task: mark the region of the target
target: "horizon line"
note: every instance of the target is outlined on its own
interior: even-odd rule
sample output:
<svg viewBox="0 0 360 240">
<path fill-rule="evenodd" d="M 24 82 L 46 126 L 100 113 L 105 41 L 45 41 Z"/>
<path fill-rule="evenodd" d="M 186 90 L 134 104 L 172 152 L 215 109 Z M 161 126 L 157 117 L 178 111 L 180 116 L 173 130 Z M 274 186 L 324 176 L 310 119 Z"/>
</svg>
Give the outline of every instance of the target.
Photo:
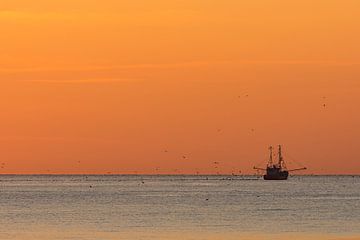
<svg viewBox="0 0 360 240">
<path fill-rule="evenodd" d="M 146 173 L 142 174 L 128 173 L 88 173 L 90 174 L 84 173 L 0 173 L 0 176 L 55 176 L 224 176 L 239 177 L 244 176 L 261 177 L 264 175 L 248 174 L 241 174 L 237 175 L 227 174 L 190 174 L 168 173 L 164 173 L 152 174 Z M 354 174 L 343 173 L 339 174 L 324 174 L 318 173 L 320 174 L 300 174 L 290 175 L 290 177 L 303 176 L 359 176 L 360 178 L 360 173 Z"/>
</svg>

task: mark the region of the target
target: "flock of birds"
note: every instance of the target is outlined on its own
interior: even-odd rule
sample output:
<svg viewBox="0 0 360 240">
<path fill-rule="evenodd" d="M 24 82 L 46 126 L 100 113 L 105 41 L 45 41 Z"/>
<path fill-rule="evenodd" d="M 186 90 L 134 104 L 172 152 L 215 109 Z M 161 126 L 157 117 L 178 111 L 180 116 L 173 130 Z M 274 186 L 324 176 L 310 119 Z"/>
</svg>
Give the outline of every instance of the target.
<svg viewBox="0 0 360 240">
<path fill-rule="evenodd" d="M 327 106 L 326 102 L 325 104 L 326 98 L 324 95 L 322 98 L 323 100 L 322 107 L 324 108 L 328 107 Z M 213 167 L 218 170 L 220 162 L 216 161 L 212 163 L 216 166 Z M 232 172 L 231 175 L 233 176 L 237 176 L 238 174 L 234 172 Z M 183 155 L 182 157 L 184 160 L 188 158 L 186 155 Z M 222 132 L 222 129 L 218 128 L 217 131 L 218 133 Z M 253 128 L 250 129 L 251 132 L 255 132 L 255 129 Z M 174 172 L 179 172 L 179 169 L 174 169 Z M 245 94 L 244 97 L 249 97 L 249 94 Z M 170 152 L 166 149 L 166 150 L 163 151 L 166 153 Z M 239 170 L 238 173 L 241 174 L 241 170 Z M 199 175 L 199 173 L 197 170 L 196 174 Z M 156 171 L 160 170 L 158 169 L 160 168 L 156 168 Z M 238 98 L 241 98 L 241 95 L 239 95 Z M 217 172 L 218 176 L 220 173 L 221 172 Z"/>
<path fill-rule="evenodd" d="M 218 170 L 220 166 L 221 163 L 219 161 L 215 161 L 213 162 L 212 162 L 214 169 L 217 170 L 217 174 L 219 175 L 220 173 Z M 241 175 L 241 170 L 238 170 L 238 173 L 232 172 L 231 176 L 236 176 Z M 322 97 L 322 98 L 324 101 L 324 103 L 322 105 L 323 108 L 327 107 L 327 105 L 325 102 L 326 97 Z M 6 165 L 4 162 L 0 164 L 0 168 L 3 169 L 4 169 Z M 190 158 L 186 155 L 182 155 L 182 159 L 185 160 Z M 165 153 L 169 153 L 169 150 L 166 149 L 162 151 Z M 160 168 L 158 167 L 154 169 L 156 170 L 154 171 L 159 172 L 160 170 Z M 179 171 L 179 169 L 174 169 L 173 171 L 176 173 L 180 172 Z M 218 133 L 222 132 L 222 129 L 218 128 L 217 131 Z M 141 184 L 145 184 L 145 180 L 141 179 Z M 249 130 L 252 132 L 256 131 L 255 130 L 253 127 Z M 200 174 L 199 171 L 196 171 L 197 176 L 198 175 Z M 89 188 L 93 188 L 93 186 L 89 184 Z M 226 178 L 226 180 L 233 180 L 230 178 Z M 81 164 L 81 161 L 77 161 L 78 164 Z M 206 198 L 205 201 L 209 201 L 209 198 Z M 248 93 L 247 95 L 246 93 L 245 97 L 249 97 Z M 239 99 L 242 96 L 238 96 Z M 108 174 L 111 174 L 111 172 L 108 172 Z M 208 180 L 208 177 L 206 177 L 206 180 Z"/>
<path fill-rule="evenodd" d="M 327 98 L 324 95 L 322 98 L 323 100 L 322 107 L 324 108 L 328 107 L 327 106 L 326 102 L 325 102 Z M 214 167 L 214 169 L 218 169 L 220 164 L 220 162 L 216 161 L 214 163 L 213 161 Z M 4 169 L 6 165 L 4 162 L 0 164 L 0 168 L 3 169 Z M 184 160 L 188 159 L 188 156 L 186 155 L 182 155 L 182 159 Z M 221 133 L 223 130 L 219 128 L 217 130 L 218 133 Z M 177 173 L 179 172 L 179 169 L 173 169 L 174 172 Z M 170 152 L 166 149 L 162 152 L 167 153 L 169 153 Z M 157 172 L 161 169 L 158 167 L 154 170 Z M 244 97 L 247 98 L 249 97 L 249 94 L 245 94 Z M 233 172 L 232 175 L 233 176 L 237 176 L 237 173 Z M 256 130 L 253 128 L 251 128 L 250 131 L 253 132 Z M 243 96 L 239 95 L 236 97 L 240 98 Z M 199 171 L 196 171 L 196 174 L 199 175 Z M 241 170 L 239 170 L 238 173 L 241 174 Z M 79 161 L 76 163 L 80 164 L 81 162 Z M 217 174 L 220 174 L 219 170 L 218 172 L 217 170 Z M 108 174 L 111 174 L 111 172 L 108 172 Z M 49 169 L 48 172 L 50 172 Z"/>
</svg>

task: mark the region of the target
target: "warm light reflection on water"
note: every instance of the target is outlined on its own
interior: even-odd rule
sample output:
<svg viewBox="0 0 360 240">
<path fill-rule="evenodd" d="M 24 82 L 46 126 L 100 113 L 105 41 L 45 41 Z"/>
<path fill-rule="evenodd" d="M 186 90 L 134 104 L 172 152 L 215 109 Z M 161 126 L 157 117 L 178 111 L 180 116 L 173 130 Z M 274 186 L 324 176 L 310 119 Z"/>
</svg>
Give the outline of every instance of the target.
<svg viewBox="0 0 360 240">
<path fill-rule="evenodd" d="M 359 240 L 360 238 L 358 234 L 341 235 L 333 234 L 304 234 L 300 233 L 286 234 L 285 233 L 279 234 L 240 233 L 214 232 L 186 232 L 182 231 L 176 232 L 150 232 L 152 231 L 144 232 L 133 232 L 111 233 L 103 233 L 88 231 L 69 231 L 65 228 L 64 231 L 51 231 L 43 229 L 38 229 L 40 230 L 29 233 L 14 233 L 1 235 L 1 239 L 7 239 L 30 240 L 37 239 L 41 240 L 56 239 L 81 239 L 96 240 L 100 239 L 105 240 L 135 239 L 158 240 L 196 240 L 194 239 L 210 240 L 286 240 L 290 239 L 295 240 Z"/>
<path fill-rule="evenodd" d="M 328 239 L 360 239 L 360 176 L 314 176 L 292 177 L 287 181 L 277 182 L 265 181 L 252 177 L 241 176 L 235 177 L 213 176 L 0 176 L 0 239 L 18 240 L 23 239 L 184 239 L 229 239 Z"/>
</svg>

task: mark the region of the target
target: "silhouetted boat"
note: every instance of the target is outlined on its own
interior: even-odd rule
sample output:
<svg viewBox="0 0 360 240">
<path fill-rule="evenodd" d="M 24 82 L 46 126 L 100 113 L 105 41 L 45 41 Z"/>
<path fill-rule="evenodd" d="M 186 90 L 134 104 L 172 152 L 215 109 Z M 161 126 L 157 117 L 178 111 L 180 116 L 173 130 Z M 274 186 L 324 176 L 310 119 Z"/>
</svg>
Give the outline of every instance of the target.
<svg viewBox="0 0 360 240">
<path fill-rule="evenodd" d="M 266 174 L 262 177 L 264 177 L 264 180 L 288 180 L 289 172 L 293 171 L 304 170 L 307 168 L 301 168 L 289 170 L 287 170 L 286 165 L 282 156 L 282 152 L 281 145 L 279 145 L 278 148 L 278 161 L 277 163 L 273 163 L 273 148 L 271 145 L 269 148 L 270 152 L 270 156 L 266 169 L 255 167 L 254 168 L 254 169 L 266 171 Z"/>
</svg>

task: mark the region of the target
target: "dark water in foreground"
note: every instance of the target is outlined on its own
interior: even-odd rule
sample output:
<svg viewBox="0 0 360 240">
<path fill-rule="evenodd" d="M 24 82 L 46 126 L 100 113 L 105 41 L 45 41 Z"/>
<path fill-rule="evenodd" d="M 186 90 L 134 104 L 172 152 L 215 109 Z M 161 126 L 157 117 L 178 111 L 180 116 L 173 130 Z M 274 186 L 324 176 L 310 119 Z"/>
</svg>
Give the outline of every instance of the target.
<svg viewBox="0 0 360 240">
<path fill-rule="evenodd" d="M 2 175 L 0 179 L 0 239 L 81 239 L 89 239 L 89 236 L 99 236 L 93 239 L 105 239 L 106 234 L 127 233 L 143 233 L 138 239 L 155 239 L 165 232 L 174 232 L 181 237 L 181 232 L 202 233 L 237 233 L 272 234 L 291 233 L 352 235 L 360 238 L 360 176 L 304 176 L 292 177 L 287 181 L 266 181 L 250 176 L 234 177 L 230 181 L 224 176 L 126 176 L 122 175 L 110 176 L 34 176 Z"/>
</svg>

